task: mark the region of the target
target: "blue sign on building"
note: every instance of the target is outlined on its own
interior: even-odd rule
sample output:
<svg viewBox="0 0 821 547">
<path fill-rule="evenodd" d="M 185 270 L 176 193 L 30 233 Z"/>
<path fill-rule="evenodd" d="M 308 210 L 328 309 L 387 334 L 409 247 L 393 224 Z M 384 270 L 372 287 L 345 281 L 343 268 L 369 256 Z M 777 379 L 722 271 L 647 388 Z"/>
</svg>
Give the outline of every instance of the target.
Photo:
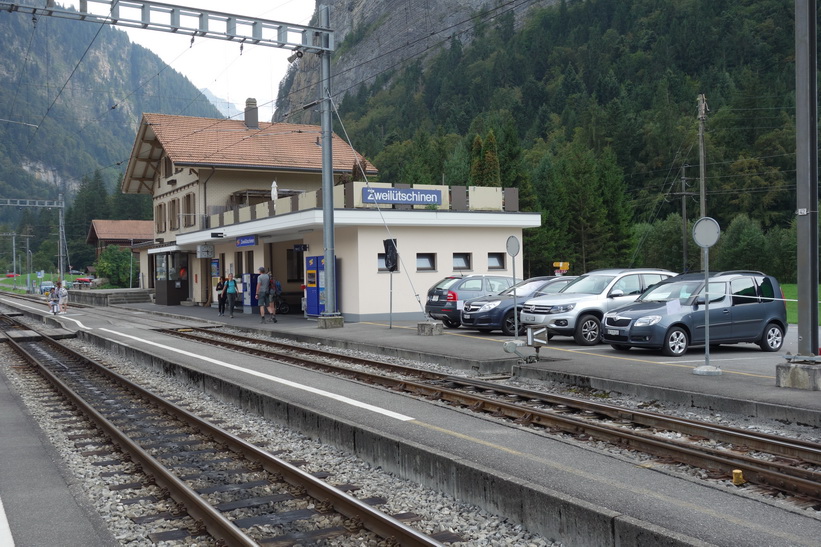
<svg viewBox="0 0 821 547">
<path fill-rule="evenodd" d="M 424 205 L 442 205 L 442 190 L 416 189 L 384 188 L 374 188 L 364 187 L 362 190 L 362 203 L 387 204 Z"/>
<path fill-rule="evenodd" d="M 243 236 L 236 239 L 236 247 L 240 247 L 255 246 L 257 243 L 257 235 L 251 235 L 247 236 Z"/>
</svg>

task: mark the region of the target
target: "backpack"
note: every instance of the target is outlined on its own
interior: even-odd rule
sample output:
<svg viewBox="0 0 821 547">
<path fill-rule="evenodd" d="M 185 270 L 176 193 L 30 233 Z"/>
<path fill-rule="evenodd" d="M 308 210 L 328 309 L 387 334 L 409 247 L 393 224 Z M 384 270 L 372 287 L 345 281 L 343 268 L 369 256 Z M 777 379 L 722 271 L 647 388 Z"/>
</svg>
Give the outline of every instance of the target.
<svg viewBox="0 0 821 547">
<path fill-rule="evenodd" d="M 280 282 L 271 275 L 269 275 L 269 294 L 275 296 L 279 296 L 282 292 L 282 288 Z"/>
</svg>

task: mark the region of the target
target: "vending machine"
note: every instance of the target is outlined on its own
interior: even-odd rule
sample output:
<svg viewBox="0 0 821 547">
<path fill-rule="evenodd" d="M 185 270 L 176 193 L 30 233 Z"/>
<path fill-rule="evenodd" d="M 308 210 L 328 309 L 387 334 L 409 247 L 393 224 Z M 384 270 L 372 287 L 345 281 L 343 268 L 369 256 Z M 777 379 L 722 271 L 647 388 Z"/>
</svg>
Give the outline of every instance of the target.
<svg viewBox="0 0 821 547">
<path fill-rule="evenodd" d="M 306 315 L 311 316 L 318 316 L 325 312 L 326 297 L 325 261 L 324 256 L 308 256 L 306 259 Z M 337 307 L 339 307 L 339 276 L 338 259 L 337 262 L 336 274 L 337 298 Z"/>
</svg>

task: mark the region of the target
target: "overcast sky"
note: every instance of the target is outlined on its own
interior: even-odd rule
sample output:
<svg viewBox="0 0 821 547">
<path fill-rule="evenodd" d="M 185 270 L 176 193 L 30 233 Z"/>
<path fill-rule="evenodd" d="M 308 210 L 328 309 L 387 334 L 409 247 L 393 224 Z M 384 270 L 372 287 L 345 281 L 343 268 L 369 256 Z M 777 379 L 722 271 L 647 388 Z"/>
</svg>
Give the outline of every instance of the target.
<svg viewBox="0 0 821 547">
<path fill-rule="evenodd" d="M 131 40 L 153 51 L 174 69 L 189 78 L 196 87 L 209 89 L 214 95 L 235 104 L 242 110 L 247 97 L 255 97 L 260 108 L 260 120 L 270 121 L 279 84 L 289 66 L 287 58 L 293 51 L 263 46 L 245 46 L 241 53 L 239 44 L 220 40 L 201 38 L 195 40 L 192 48 L 190 36 L 180 36 L 164 32 L 116 27 L 127 32 Z M 223 0 L 157 0 L 167 4 L 178 5 L 303 25 L 308 25 L 315 8 L 315 0 L 234 0 L 230 3 Z M 64 5 L 74 5 L 79 9 L 79 1 L 65 0 Z M 89 10 L 98 14 L 99 9 L 90 4 Z"/>
</svg>

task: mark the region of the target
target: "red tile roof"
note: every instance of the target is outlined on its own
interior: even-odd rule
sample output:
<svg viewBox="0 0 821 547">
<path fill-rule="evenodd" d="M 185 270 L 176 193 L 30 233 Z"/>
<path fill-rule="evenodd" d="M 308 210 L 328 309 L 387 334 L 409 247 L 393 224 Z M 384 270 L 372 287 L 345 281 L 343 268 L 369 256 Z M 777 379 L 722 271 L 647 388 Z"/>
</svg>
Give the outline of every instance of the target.
<svg viewBox="0 0 821 547">
<path fill-rule="evenodd" d="M 150 181 L 163 150 L 177 166 L 217 166 L 272 170 L 321 172 L 322 162 L 321 127 L 314 125 L 260 122 L 258 128 L 248 128 L 244 120 L 207 118 L 145 113 L 135 142 L 123 186 L 126 191 L 139 191 L 137 184 Z M 378 170 L 334 133 L 332 145 L 333 172 L 351 172 L 356 161 L 362 161 L 368 174 L 375 174 Z"/>
<path fill-rule="evenodd" d="M 87 238 L 88 243 L 94 244 L 98 241 L 129 241 L 140 242 L 153 240 L 154 236 L 154 228 L 153 221 L 147 220 L 93 220 Z"/>
</svg>

